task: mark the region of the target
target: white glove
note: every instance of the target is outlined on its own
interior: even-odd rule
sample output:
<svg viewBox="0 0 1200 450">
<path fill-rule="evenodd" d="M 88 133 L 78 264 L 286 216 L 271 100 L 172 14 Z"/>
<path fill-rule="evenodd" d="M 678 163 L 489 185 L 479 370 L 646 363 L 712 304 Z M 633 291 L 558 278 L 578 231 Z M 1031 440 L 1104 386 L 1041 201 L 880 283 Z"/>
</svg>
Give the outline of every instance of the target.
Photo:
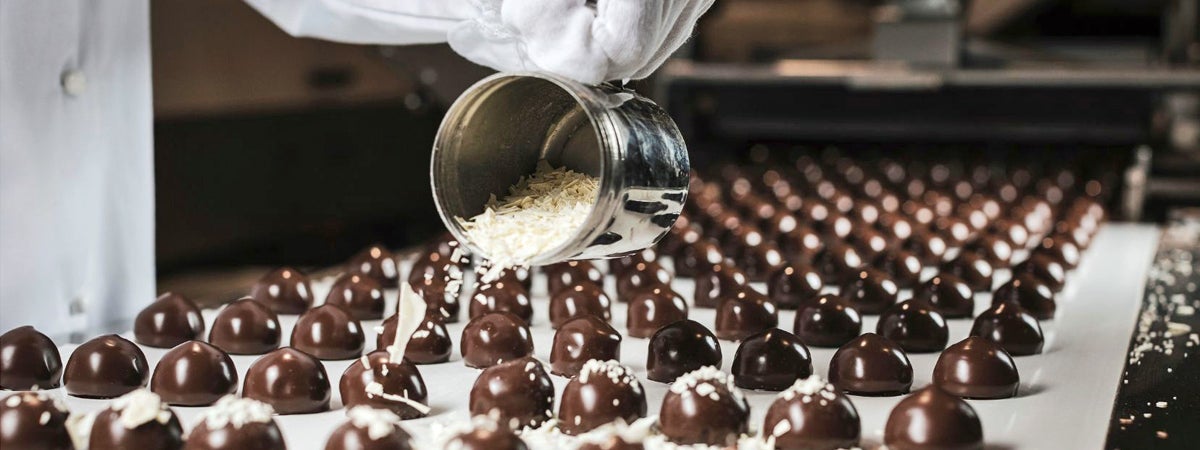
<svg viewBox="0 0 1200 450">
<path fill-rule="evenodd" d="M 593 5 L 584 0 L 468 0 L 480 10 L 477 18 L 455 25 L 450 31 L 448 41 L 454 50 L 473 62 L 502 71 L 539 71 L 555 73 L 589 84 L 612 80 L 642 79 L 648 76 L 690 37 L 697 20 L 712 4 L 714 0 L 597 0 Z"/>
<path fill-rule="evenodd" d="M 645 78 L 690 37 L 696 21 L 712 4 L 714 0 L 597 0 L 593 3 L 583 0 L 245 0 L 289 34 L 355 43 L 398 44 L 433 43 L 448 40 L 454 50 L 473 62 L 502 71 L 538 71 L 554 73 L 590 84 L 606 81 Z"/>
</svg>

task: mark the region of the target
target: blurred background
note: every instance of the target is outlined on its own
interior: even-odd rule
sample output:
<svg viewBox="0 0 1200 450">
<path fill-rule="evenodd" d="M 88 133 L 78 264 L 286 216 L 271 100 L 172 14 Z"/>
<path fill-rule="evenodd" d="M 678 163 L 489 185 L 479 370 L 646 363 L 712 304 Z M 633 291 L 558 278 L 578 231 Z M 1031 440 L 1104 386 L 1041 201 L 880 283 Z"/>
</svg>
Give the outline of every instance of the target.
<svg viewBox="0 0 1200 450">
<path fill-rule="evenodd" d="M 1177 210 L 1200 205 L 1200 37 L 1197 0 L 893 0 L 718 0 L 688 45 L 653 77 L 631 85 L 668 108 L 685 134 L 697 168 L 723 161 L 762 160 L 772 154 L 838 152 L 993 161 L 1050 161 L 1105 181 L 1110 212 L 1126 220 L 1158 221 Z M 400 248 L 430 237 L 442 230 L 430 197 L 427 160 L 441 114 L 461 91 L 490 71 L 457 57 L 445 46 L 384 47 L 347 45 L 289 37 L 239 0 L 156 0 L 152 6 L 159 291 L 183 291 L 202 299 L 242 291 L 269 267 L 285 264 L 315 269 L 335 265 L 372 242 Z"/>
</svg>

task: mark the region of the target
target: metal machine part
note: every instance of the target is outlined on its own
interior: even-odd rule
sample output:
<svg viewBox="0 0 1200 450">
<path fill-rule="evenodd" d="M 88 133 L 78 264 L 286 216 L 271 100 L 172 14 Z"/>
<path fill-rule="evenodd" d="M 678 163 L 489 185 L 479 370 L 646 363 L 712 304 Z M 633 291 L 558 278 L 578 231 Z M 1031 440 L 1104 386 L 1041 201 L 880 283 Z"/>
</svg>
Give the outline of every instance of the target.
<svg viewBox="0 0 1200 450">
<path fill-rule="evenodd" d="M 627 254 L 652 245 L 666 233 L 681 212 L 687 189 L 690 166 L 686 145 L 673 120 L 653 102 L 631 91 L 609 85 L 593 87 L 555 76 L 542 74 L 499 74 L 484 79 L 464 92 L 446 114 L 435 140 L 431 168 L 431 178 L 435 202 L 442 220 L 459 241 L 486 257 L 488 255 L 470 241 L 456 218 L 469 218 L 482 212 L 490 195 L 503 193 L 523 176 L 533 173 L 539 160 L 600 178 L 600 191 L 594 208 L 574 237 L 530 262 L 538 266 L 570 259 L 600 258 Z"/>
</svg>

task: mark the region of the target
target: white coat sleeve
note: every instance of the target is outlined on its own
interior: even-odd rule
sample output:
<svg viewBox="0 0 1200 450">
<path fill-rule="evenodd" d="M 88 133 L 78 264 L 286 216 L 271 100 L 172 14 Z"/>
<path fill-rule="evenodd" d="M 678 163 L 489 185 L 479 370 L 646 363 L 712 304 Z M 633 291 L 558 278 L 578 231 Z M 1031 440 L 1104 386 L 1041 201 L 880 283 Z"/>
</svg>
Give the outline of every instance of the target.
<svg viewBox="0 0 1200 450">
<path fill-rule="evenodd" d="M 398 45 L 446 42 L 449 31 L 457 25 L 478 16 L 477 9 L 467 0 L 244 0 L 287 33 L 299 37 L 310 37 L 346 43 Z"/>
</svg>

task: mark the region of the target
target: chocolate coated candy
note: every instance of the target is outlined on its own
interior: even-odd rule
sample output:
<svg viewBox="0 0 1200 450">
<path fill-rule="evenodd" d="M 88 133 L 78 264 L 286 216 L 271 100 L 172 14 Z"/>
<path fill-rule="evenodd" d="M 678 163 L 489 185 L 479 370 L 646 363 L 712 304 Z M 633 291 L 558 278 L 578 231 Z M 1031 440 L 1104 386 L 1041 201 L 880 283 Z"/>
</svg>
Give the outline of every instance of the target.
<svg viewBox="0 0 1200 450">
<path fill-rule="evenodd" d="M 271 405 L 278 414 L 300 414 L 320 412 L 329 410 L 330 392 L 330 383 L 323 365 L 319 360 L 308 354 L 290 347 L 285 347 L 273 351 L 259 358 L 248 368 L 242 388 L 242 396 Z"/>
<path fill-rule="evenodd" d="M 1017 394 L 1019 383 L 1019 375 L 1015 363 L 1010 355 L 995 342 L 978 336 L 971 336 L 966 339 L 949 347 L 943 351 L 934 367 L 932 382 L 947 392 L 966 398 L 985 399 L 992 399 L 1013 397 Z"/>
<path fill-rule="evenodd" d="M 862 325 L 861 314 L 839 297 L 830 294 L 821 296 L 815 301 L 804 304 L 797 310 L 794 326 L 794 333 L 806 344 L 816 347 L 839 347 L 860 334 Z"/>
<path fill-rule="evenodd" d="M 899 395 L 909 392 L 913 378 L 913 371 L 911 363 L 902 349 L 894 343 L 874 333 L 866 333 L 841 347 L 834 355 L 830 363 L 829 372 L 829 381 L 843 391 L 856 395 L 877 396 Z"/>
<path fill-rule="evenodd" d="M 209 335 L 209 342 L 230 354 L 262 354 L 278 348 L 280 341 L 281 326 L 275 313 L 260 303 L 249 298 L 245 297 L 222 308 L 213 322 Z"/>
<path fill-rule="evenodd" d="M 398 424 L 393 422 L 399 417 L 367 407 L 360 407 L 348 411 L 349 419 L 333 431 L 327 440 L 324 449 L 329 450 L 411 450 L 413 446 L 411 436 Z M 383 432 L 387 434 L 378 435 Z"/>
<path fill-rule="evenodd" d="M 472 416 L 488 416 L 496 419 L 500 425 L 516 430 L 526 427 L 537 427 L 550 418 L 554 400 L 554 388 L 550 378 L 540 362 L 532 357 L 524 357 L 489 367 L 481 372 L 470 391 L 470 412 Z"/>
<path fill-rule="evenodd" d="M 135 339 L 138 343 L 153 347 L 170 348 L 190 340 L 202 338 L 205 326 L 199 308 L 184 296 L 168 292 L 163 294 L 155 301 L 139 312 L 135 319 L 133 329 Z"/>
<path fill-rule="evenodd" d="M 749 404 L 738 388 L 733 385 L 731 377 L 712 367 L 705 367 L 680 376 L 673 384 L 663 400 L 659 416 L 660 431 L 673 443 L 685 445 L 700 444 L 719 446 L 734 446 L 740 435 L 748 432 Z"/>
<path fill-rule="evenodd" d="M 832 450 L 858 447 L 861 431 L 859 414 L 848 397 L 817 377 L 797 383 L 793 388 L 780 394 L 769 407 L 763 422 L 763 433 L 774 437 L 777 450 Z"/>
<path fill-rule="evenodd" d="M 225 352 L 214 346 L 200 341 L 190 341 L 179 345 L 164 354 L 156 366 L 150 384 L 152 391 L 160 396 L 163 401 L 171 405 L 184 406 L 204 406 L 212 404 L 223 396 L 236 393 L 237 389 L 238 375 L 233 361 Z"/>
<path fill-rule="evenodd" d="M 879 314 L 896 303 L 899 289 L 896 283 L 885 273 L 876 269 L 865 268 L 841 285 L 840 293 L 855 309 L 864 314 Z"/>
<path fill-rule="evenodd" d="M 589 281 L 583 281 L 573 286 L 561 288 L 551 297 L 549 305 L 549 315 L 552 328 L 558 329 L 562 324 L 573 319 L 587 315 L 595 316 L 605 321 L 611 321 L 611 301 L 600 285 Z"/>
<path fill-rule="evenodd" d="M 769 302 L 764 295 L 747 286 L 737 291 L 732 297 L 724 299 L 717 308 L 715 326 L 715 333 L 718 338 L 726 340 L 740 340 L 757 333 L 774 328 L 778 325 L 777 309 L 774 304 Z"/>
<path fill-rule="evenodd" d="M 1052 290 L 1046 285 L 1029 273 L 1019 273 L 1011 280 L 1000 287 L 993 293 L 992 304 L 996 305 L 1003 302 L 1015 302 L 1039 320 L 1053 320 L 1056 309 L 1056 304 Z"/>
<path fill-rule="evenodd" d="M 54 342 L 31 326 L 20 326 L 0 335 L 0 389 L 11 390 L 45 390 L 59 387 L 63 368 L 60 355 Z"/>
<path fill-rule="evenodd" d="M 554 336 L 550 359 L 552 373 L 569 378 L 577 375 L 582 367 L 590 360 L 620 360 L 620 351 L 621 335 L 607 322 L 595 316 L 587 315 L 568 322 L 558 329 Z"/>
<path fill-rule="evenodd" d="M 677 293 L 667 287 L 655 287 L 640 292 L 630 300 L 627 310 L 627 335 L 636 338 L 646 338 L 651 336 L 660 328 L 674 322 L 687 319 L 688 315 L 688 309 L 686 301 Z"/>
<path fill-rule="evenodd" d="M 463 330 L 460 345 L 464 363 L 469 367 L 482 368 L 532 355 L 534 346 L 529 329 L 521 318 L 506 312 L 497 312 L 478 316 L 467 323 Z"/>
<path fill-rule="evenodd" d="M 613 360 L 604 361 L 592 360 L 583 366 L 579 375 L 567 383 L 560 400 L 558 416 L 558 428 L 567 434 L 577 435 L 618 420 L 628 424 L 646 416 L 647 412 L 647 404 L 644 391 L 633 370 Z"/>
<path fill-rule="evenodd" d="M 901 400 L 892 410 L 886 423 L 884 431 L 884 442 L 890 449 L 905 450 L 931 450 L 935 449 L 958 450 L 983 450 L 983 431 L 978 417 L 973 408 L 963 400 L 946 392 L 935 385 L 930 385 Z"/>
<path fill-rule="evenodd" d="M 599 285 L 603 284 L 603 274 L 590 261 L 582 260 L 572 260 L 547 266 L 543 269 L 547 278 L 547 292 L 554 295 L 563 289 L 580 285 L 589 282 Z"/>
<path fill-rule="evenodd" d="M 63 381 L 68 393 L 77 397 L 92 398 L 113 398 L 123 395 L 146 385 L 150 372 L 146 358 L 141 349 L 131 342 L 115 334 L 100 336 L 82 344 L 73 351 L 66 366 L 63 377 Z"/>
<path fill-rule="evenodd" d="M 808 348 L 794 334 L 778 329 L 771 329 L 749 337 L 742 341 L 735 354 L 731 370 L 736 385 L 742 388 L 775 391 L 783 390 L 793 385 L 797 379 L 803 379 L 811 375 L 813 370 L 811 358 Z"/>
<path fill-rule="evenodd" d="M 290 343 L 292 347 L 321 359 L 332 360 L 340 360 L 356 358 L 362 354 L 365 339 L 360 323 L 338 305 L 326 304 L 314 308 L 301 315 L 294 326 Z"/>
<path fill-rule="evenodd" d="M 88 448 L 93 449 L 179 449 L 183 447 L 183 432 L 180 422 L 174 413 L 160 402 L 159 416 L 131 428 L 121 417 L 128 412 L 123 408 L 134 408 L 134 405 L 120 405 L 121 400 L 117 400 L 108 408 L 98 412 L 94 418 L 92 427 L 90 431 Z"/>
<path fill-rule="evenodd" d="M 359 274 L 344 274 L 335 281 L 326 297 L 325 304 L 336 305 L 343 308 L 358 320 L 375 320 L 383 318 L 385 303 L 382 286 L 375 279 Z"/>
<path fill-rule="evenodd" d="M 7 395 L 0 402 L 0 440 L 0 448 L 26 449 L 69 450 L 74 448 L 66 423 L 70 412 L 59 408 L 60 403 L 46 394 L 36 392 L 18 392 Z"/>
<path fill-rule="evenodd" d="M 378 243 L 362 250 L 351 258 L 347 264 L 348 274 L 357 274 L 375 281 L 380 287 L 389 288 L 397 288 L 399 278 L 395 260 L 391 252 Z"/>
<path fill-rule="evenodd" d="M 469 314 L 472 319 L 488 313 L 499 312 L 506 312 L 511 313 L 520 318 L 527 324 L 531 323 L 533 315 L 533 309 L 526 290 L 520 283 L 510 279 L 506 281 L 498 281 L 477 285 L 475 293 L 470 298 Z"/>
<path fill-rule="evenodd" d="M 883 313 L 877 323 L 876 332 L 900 346 L 905 352 L 912 353 L 938 352 L 944 348 L 948 340 L 949 331 L 944 317 L 931 306 L 922 301 L 910 299 L 896 305 Z"/>
<path fill-rule="evenodd" d="M 950 274 L 940 273 L 917 287 L 914 291 L 914 298 L 928 303 L 941 313 L 946 318 L 971 318 L 974 308 L 974 294 L 971 288 L 958 277 Z"/>
<path fill-rule="evenodd" d="M 647 363 L 647 379 L 667 383 L 673 382 L 677 377 L 705 366 L 720 367 L 722 357 L 716 336 L 701 324 L 692 320 L 683 320 L 661 327 L 650 339 Z"/>
<path fill-rule="evenodd" d="M 723 299 L 731 297 L 748 284 L 748 280 L 743 272 L 729 264 L 724 263 L 710 266 L 708 270 L 695 276 L 694 296 L 695 306 L 701 308 L 716 308 Z"/>
<path fill-rule="evenodd" d="M 1044 337 L 1038 320 L 1018 304 L 1013 302 L 1002 302 L 992 306 L 977 317 L 969 335 L 982 337 L 994 341 L 1006 350 L 1011 356 L 1021 356 L 1041 353 L 1044 343 Z"/>
<path fill-rule="evenodd" d="M 349 409 L 360 405 L 390 411 L 403 420 L 424 417 L 427 412 L 420 405 L 427 405 L 427 389 L 419 370 L 412 362 L 406 359 L 399 363 L 391 363 L 389 354 L 385 351 L 375 351 L 350 364 L 342 375 L 339 384 L 339 391 L 344 405 Z"/>
<path fill-rule="evenodd" d="M 453 343 L 441 314 L 435 311 L 426 310 L 425 318 L 414 331 L 408 342 L 405 352 L 405 359 L 409 360 L 416 364 L 434 364 L 448 361 L 452 350 Z M 394 343 L 396 331 L 398 324 L 398 316 L 394 314 L 383 322 L 383 331 L 377 335 L 376 350 L 384 350 Z"/>
<path fill-rule="evenodd" d="M 638 292 L 644 289 L 657 286 L 669 286 L 672 276 L 656 262 L 636 262 L 618 275 L 616 284 L 617 300 L 621 302 L 627 302 Z"/>
<path fill-rule="evenodd" d="M 458 450 L 528 450 L 527 446 L 521 438 L 508 428 L 491 424 L 484 426 L 477 425 L 473 430 L 459 434 L 449 440 L 447 448 Z"/>
<path fill-rule="evenodd" d="M 313 302 L 313 292 L 307 276 L 300 272 L 289 267 L 282 267 L 266 274 L 252 287 L 250 296 L 254 299 L 278 314 L 300 314 L 309 308 Z"/>
<path fill-rule="evenodd" d="M 772 274 L 768 281 L 768 297 L 779 309 L 798 309 L 803 302 L 815 300 L 823 287 L 821 275 L 809 266 L 804 264 L 792 264 L 783 267 Z"/>
</svg>

